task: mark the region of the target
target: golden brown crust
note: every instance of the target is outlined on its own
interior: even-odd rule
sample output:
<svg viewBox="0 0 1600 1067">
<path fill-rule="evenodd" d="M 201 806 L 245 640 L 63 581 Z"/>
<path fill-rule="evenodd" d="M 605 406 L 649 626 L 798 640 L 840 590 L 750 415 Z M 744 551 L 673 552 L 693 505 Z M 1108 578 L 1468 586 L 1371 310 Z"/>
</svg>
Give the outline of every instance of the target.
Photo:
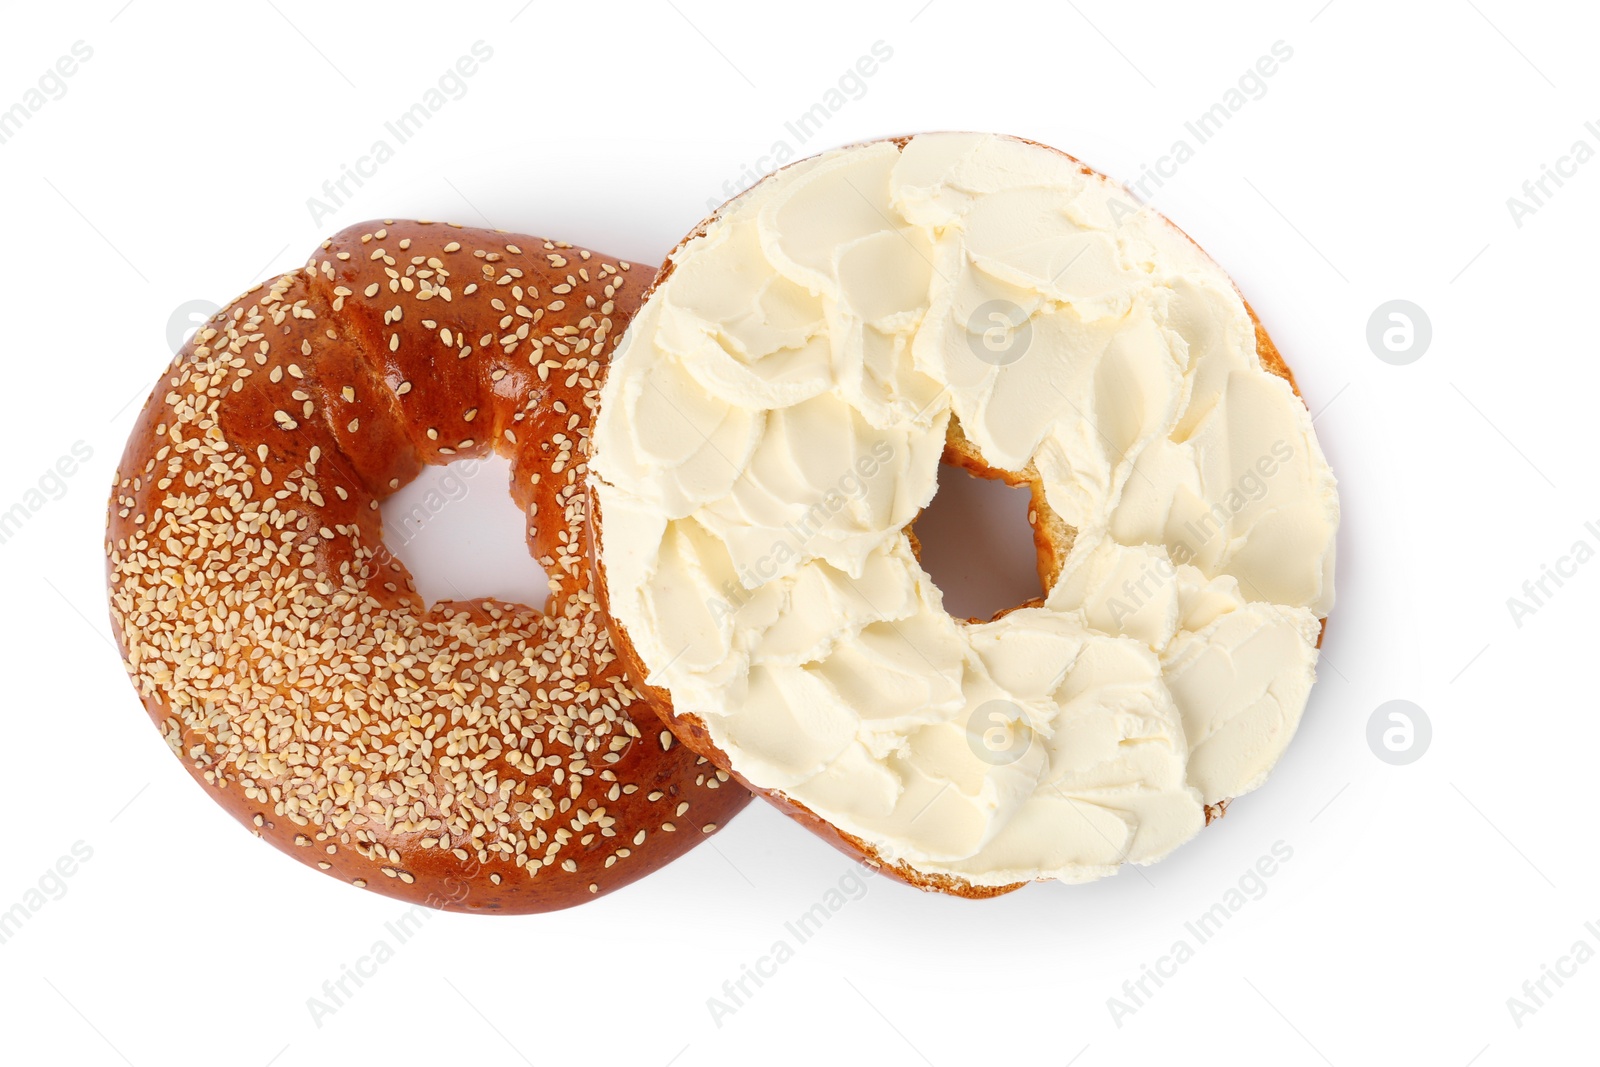
<svg viewBox="0 0 1600 1067">
<path fill-rule="evenodd" d="M 667 863 L 723 824 L 749 800 L 728 776 L 660 731 L 618 664 L 589 570 L 584 472 L 600 367 L 634 311 L 645 279 L 628 264 L 543 239 L 426 223 L 384 221 L 351 228 L 325 242 L 304 268 L 251 291 L 217 314 L 180 352 L 138 418 L 120 466 L 107 528 L 107 570 L 113 628 L 145 707 L 191 772 L 229 813 L 281 850 L 338 877 L 400 899 L 453 910 L 511 913 L 564 908 L 613 890 Z M 493 452 L 512 459 L 512 497 L 530 518 L 529 544 L 552 583 L 545 611 L 489 600 L 425 605 L 403 564 L 384 549 L 378 503 L 429 465 Z"/>
<path fill-rule="evenodd" d="M 886 862 L 872 845 L 843 831 L 779 791 L 760 788 L 743 779 L 731 765 L 731 760 L 711 739 L 702 720 L 691 714 L 678 714 L 667 691 L 647 684 L 642 664 L 624 627 L 612 618 L 613 639 L 626 670 L 636 686 L 650 697 L 652 706 L 684 744 L 728 772 L 745 787 L 765 799 L 845 853 L 917 888 L 971 899 L 988 898 L 1015 891 L 1028 883 L 1022 882 L 997 887 L 979 886 L 957 877 L 928 874 L 900 864 Z M 1077 532 L 1047 505 L 1042 482 L 1032 470 L 1019 473 L 989 467 L 952 417 L 942 462 L 965 469 L 974 475 L 1029 487 L 1032 495 L 1029 517 L 1035 543 L 1042 589 L 1052 588 Z M 1254 326 L 1258 351 L 1263 367 L 1287 381 L 1300 397 L 1295 378 L 1252 307 L 1244 301 Z M 671 252 L 644 296 L 645 300 L 674 270 L 674 258 L 689 242 L 706 233 L 710 225 L 733 203 L 732 199 L 701 221 Z M 1067 157 L 1086 175 L 1104 177 L 1064 151 L 1023 138 L 1015 138 Z M 1223 817 L 1231 800 L 1205 806 L 1206 825 Z M 912 135 L 901 135 L 842 147 L 891 141 L 903 150 Z M 591 511 L 594 544 L 598 545 L 601 518 L 597 504 Z M 920 552 L 912 520 L 906 529 L 914 550 Z M 602 597 L 606 588 L 602 568 L 597 561 Z"/>
</svg>

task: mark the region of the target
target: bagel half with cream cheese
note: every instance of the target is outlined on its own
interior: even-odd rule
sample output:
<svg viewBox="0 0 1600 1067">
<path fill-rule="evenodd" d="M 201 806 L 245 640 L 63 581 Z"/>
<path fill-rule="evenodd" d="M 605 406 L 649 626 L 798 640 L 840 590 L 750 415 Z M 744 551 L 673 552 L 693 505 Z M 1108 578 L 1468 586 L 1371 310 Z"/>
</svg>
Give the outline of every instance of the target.
<svg viewBox="0 0 1600 1067">
<path fill-rule="evenodd" d="M 703 222 L 669 257 L 609 366 L 593 440 L 591 513 L 611 619 L 630 671 L 684 742 L 842 848 L 917 886 L 965 896 L 993 896 L 1035 880 L 1085 881 L 1162 858 L 1265 778 L 1294 734 L 1312 686 L 1323 622 L 1332 605 L 1337 489 L 1286 365 L 1228 276 L 1175 226 L 1069 155 L 1020 139 L 982 134 L 928 134 L 851 146 L 798 162 L 764 179 Z M 1042 595 L 985 621 L 953 618 L 918 558 L 913 523 L 935 494 L 942 462 L 1031 487 Z"/>
</svg>

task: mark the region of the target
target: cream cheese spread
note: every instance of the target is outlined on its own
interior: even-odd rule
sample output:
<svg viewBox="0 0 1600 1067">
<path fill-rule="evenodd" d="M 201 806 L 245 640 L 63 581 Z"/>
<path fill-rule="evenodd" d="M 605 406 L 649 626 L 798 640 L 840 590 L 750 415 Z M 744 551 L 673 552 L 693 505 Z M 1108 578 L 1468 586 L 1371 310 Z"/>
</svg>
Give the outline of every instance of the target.
<svg viewBox="0 0 1600 1067">
<path fill-rule="evenodd" d="M 1314 678 L 1320 621 L 1331 607 L 1338 496 L 1303 402 L 1259 358 L 1252 318 L 1227 276 L 1174 226 L 1068 156 L 1012 137 L 937 133 L 831 151 L 781 170 L 726 206 L 681 249 L 614 354 L 593 437 L 592 469 L 611 612 L 678 713 L 698 716 L 741 777 L 793 799 L 896 863 L 989 887 L 1045 877 L 1078 882 L 1158 859 L 1202 828 L 1205 806 L 1259 787 L 1296 730 Z M 952 418 L 989 465 L 1040 479 L 1048 505 L 1077 534 L 1044 601 L 980 624 L 951 617 L 913 552 L 905 529 L 933 496 Z"/>
</svg>

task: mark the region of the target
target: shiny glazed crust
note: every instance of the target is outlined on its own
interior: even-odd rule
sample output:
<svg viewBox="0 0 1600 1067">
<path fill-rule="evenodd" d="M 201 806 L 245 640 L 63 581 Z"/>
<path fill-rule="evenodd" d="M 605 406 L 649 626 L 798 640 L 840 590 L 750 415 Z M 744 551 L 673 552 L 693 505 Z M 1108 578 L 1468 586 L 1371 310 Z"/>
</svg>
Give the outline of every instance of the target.
<svg viewBox="0 0 1600 1067">
<path fill-rule="evenodd" d="M 649 280 L 629 264 L 540 238 L 428 223 L 385 221 L 354 226 L 323 243 L 302 268 L 256 287 L 213 317 L 180 351 L 146 403 L 127 444 L 111 496 L 106 544 L 111 621 L 129 673 L 148 713 L 192 775 L 230 814 L 283 852 L 348 882 L 400 899 L 455 911 L 515 913 L 567 908 L 629 883 L 687 851 L 743 807 L 750 797 L 701 756 L 673 742 L 624 676 L 595 592 L 587 536 L 586 459 L 600 373 Z M 551 581 L 544 611 L 487 599 L 425 605 L 403 563 L 385 549 L 378 503 L 430 465 L 495 453 L 512 459 L 511 497 L 528 518 L 528 545 Z"/>
</svg>

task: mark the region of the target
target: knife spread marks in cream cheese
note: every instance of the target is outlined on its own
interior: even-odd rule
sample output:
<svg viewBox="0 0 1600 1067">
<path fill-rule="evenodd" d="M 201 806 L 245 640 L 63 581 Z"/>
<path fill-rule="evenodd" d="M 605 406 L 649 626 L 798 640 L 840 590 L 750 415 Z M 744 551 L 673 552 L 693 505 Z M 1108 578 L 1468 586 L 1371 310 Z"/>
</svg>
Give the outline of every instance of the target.
<svg viewBox="0 0 1600 1067">
<path fill-rule="evenodd" d="M 1227 276 L 1170 223 L 1064 155 L 1010 137 L 940 133 L 841 149 L 791 165 L 728 204 L 681 250 L 615 353 L 596 425 L 591 469 L 612 613 L 678 712 L 699 717 L 740 776 L 795 800 L 896 863 L 988 887 L 1044 878 L 1080 882 L 1160 858 L 1204 825 L 1204 806 L 1260 786 L 1295 731 L 1313 681 L 1320 619 L 1330 610 L 1338 496 L 1303 403 L 1259 359 L 1251 316 Z M 979 624 L 951 617 L 912 551 L 905 529 L 933 496 L 951 418 L 990 466 L 1038 477 L 1050 508 L 1077 533 L 1045 601 Z"/>
</svg>

